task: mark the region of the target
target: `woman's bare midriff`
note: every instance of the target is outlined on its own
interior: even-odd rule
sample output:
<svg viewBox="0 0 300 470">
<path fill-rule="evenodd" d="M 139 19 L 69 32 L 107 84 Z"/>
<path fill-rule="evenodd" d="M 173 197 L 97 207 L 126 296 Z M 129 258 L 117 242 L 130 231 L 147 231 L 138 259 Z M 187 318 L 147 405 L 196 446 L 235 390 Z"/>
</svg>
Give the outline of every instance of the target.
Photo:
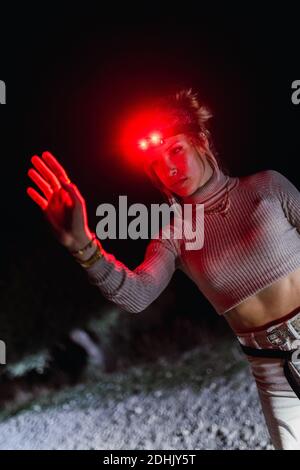
<svg viewBox="0 0 300 470">
<path fill-rule="evenodd" d="M 235 307 L 223 314 L 232 329 L 237 333 L 249 331 L 254 328 L 258 328 L 287 315 L 298 307 L 300 308 L 300 268 L 285 277 L 277 281 Z"/>
</svg>

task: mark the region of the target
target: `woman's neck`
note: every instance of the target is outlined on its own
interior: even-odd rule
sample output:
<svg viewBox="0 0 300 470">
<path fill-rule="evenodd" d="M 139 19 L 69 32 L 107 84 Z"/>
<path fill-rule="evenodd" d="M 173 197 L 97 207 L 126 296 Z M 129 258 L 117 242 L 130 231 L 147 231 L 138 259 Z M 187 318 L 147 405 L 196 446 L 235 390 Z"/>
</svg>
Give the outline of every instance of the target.
<svg viewBox="0 0 300 470">
<path fill-rule="evenodd" d="M 227 186 L 233 180 L 236 178 L 232 178 L 228 175 L 225 175 L 219 167 L 217 162 L 214 157 L 209 157 L 211 158 L 207 158 L 208 169 L 207 174 L 210 175 L 206 180 L 195 192 L 190 195 L 182 197 L 181 202 L 186 204 L 188 203 L 192 204 L 197 203 L 201 203 L 205 205 L 205 206 L 209 206 L 214 203 L 221 198 L 225 194 Z"/>
</svg>

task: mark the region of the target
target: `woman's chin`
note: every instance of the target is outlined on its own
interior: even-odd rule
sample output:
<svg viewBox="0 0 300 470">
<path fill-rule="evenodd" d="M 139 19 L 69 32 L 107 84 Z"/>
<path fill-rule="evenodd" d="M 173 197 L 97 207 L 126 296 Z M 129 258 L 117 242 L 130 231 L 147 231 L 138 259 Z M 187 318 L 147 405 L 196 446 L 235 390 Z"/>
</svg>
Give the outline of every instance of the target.
<svg viewBox="0 0 300 470">
<path fill-rule="evenodd" d="M 174 193 L 178 196 L 183 197 L 187 197 L 191 195 L 195 192 L 195 189 L 188 186 L 184 187 L 183 187 L 176 189 L 176 191 L 173 190 Z"/>
<path fill-rule="evenodd" d="M 183 198 L 191 196 L 198 188 L 197 182 L 192 179 L 193 178 L 188 177 L 186 179 L 181 182 L 180 182 L 170 190 L 176 195 Z"/>
</svg>

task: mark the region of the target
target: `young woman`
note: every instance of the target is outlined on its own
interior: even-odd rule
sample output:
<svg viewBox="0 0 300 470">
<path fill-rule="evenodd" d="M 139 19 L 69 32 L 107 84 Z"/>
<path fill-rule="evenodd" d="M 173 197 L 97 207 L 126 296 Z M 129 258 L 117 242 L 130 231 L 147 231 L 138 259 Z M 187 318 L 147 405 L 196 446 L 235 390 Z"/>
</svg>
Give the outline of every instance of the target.
<svg viewBox="0 0 300 470">
<path fill-rule="evenodd" d="M 140 154 L 146 163 L 146 169 L 153 182 L 159 187 L 170 202 L 204 204 L 204 246 L 197 250 L 187 250 L 183 241 L 173 236 L 168 238 L 156 237 L 148 243 L 144 260 L 135 270 L 131 270 L 104 249 L 88 227 L 85 202 L 77 187 L 71 183 L 64 169 L 49 152 L 43 152 L 42 157 L 34 156 L 31 161 L 33 165 L 28 174 L 42 192 L 42 197 L 34 188 L 28 188 L 28 195 L 42 208 L 58 239 L 73 255 L 86 271 L 91 283 L 98 286 L 104 296 L 129 312 L 140 312 L 158 297 L 168 284 L 175 270 L 182 269 L 197 285 L 218 313 L 225 317 L 241 344 L 251 365 L 269 432 L 275 449 L 300 449 L 300 373 L 297 368 L 297 358 L 300 340 L 300 193 L 286 177 L 274 170 L 267 170 L 245 177 L 232 177 L 223 170 L 216 159 L 206 122 L 211 116 L 206 108 L 200 105 L 192 90 L 183 90 L 162 100 L 152 110 L 143 134 L 137 135 Z M 157 132 L 154 139 L 151 129 Z"/>
</svg>

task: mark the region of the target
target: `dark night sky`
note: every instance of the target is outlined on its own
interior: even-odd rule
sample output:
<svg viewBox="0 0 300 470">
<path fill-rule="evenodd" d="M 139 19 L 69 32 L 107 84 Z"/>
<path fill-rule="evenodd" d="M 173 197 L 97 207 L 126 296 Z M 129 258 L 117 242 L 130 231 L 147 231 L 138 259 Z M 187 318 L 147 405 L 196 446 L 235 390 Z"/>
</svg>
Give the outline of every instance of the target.
<svg viewBox="0 0 300 470">
<path fill-rule="evenodd" d="M 183 87 L 192 87 L 215 114 L 210 128 L 220 157 L 233 175 L 245 175 L 265 169 L 275 169 L 283 173 L 300 188 L 298 166 L 300 143 L 299 134 L 300 106 L 293 105 L 291 99 L 291 83 L 300 78 L 298 44 L 298 12 L 268 5 L 265 13 L 251 2 L 252 12 L 243 5 L 243 12 L 237 13 L 237 6 L 230 10 L 228 1 L 223 11 L 213 5 L 213 14 L 204 12 L 204 3 L 197 2 L 198 8 L 172 5 L 167 12 L 162 12 L 162 5 L 146 4 L 142 9 L 129 11 L 127 2 L 122 13 L 116 6 L 114 14 L 104 12 L 103 5 L 98 12 L 87 5 L 67 7 L 54 11 L 53 3 L 42 3 L 43 12 L 30 10 L 27 1 L 22 7 L 14 5 L 14 12 L 7 13 L 1 4 L 0 53 L 0 79 L 7 83 L 7 104 L 0 107 L 0 151 L 1 159 L 0 210 L 1 218 L 0 309 L 1 336 L 9 345 L 10 354 L 33 351 L 53 341 L 55 336 L 85 321 L 96 312 L 101 315 L 104 299 L 87 281 L 83 271 L 53 237 L 38 207 L 27 197 L 26 188 L 31 182 L 27 176 L 31 156 L 47 149 L 57 156 L 81 191 L 87 202 L 90 229 L 95 230 L 97 221 L 96 208 L 102 202 L 118 203 L 118 195 L 127 194 L 129 203 L 138 202 L 148 203 L 162 201 L 161 196 L 144 175 L 128 168 L 118 146 L 122 125 L 131 108 L 147 99 Z M 170 308 L 159 306 L 173 319 L 175 310 L 182 315 L 214 320 L 212 308 L 193 283 L 182 272 L 176 272 L 166 292 L 156 301 L 168 304 L 168 294 L 173 298 Z M 132 269 L 142 261 L 148 240 L 104 240 L 103 247 Z"/>
<path fill-rule="evenodd" d="M 75 11 L 46 12 L 39 17 L 20 12 L 7 20 L 1 31 L 1 58 L 0 79 L 5 80 L 7 87 L 7 105 L 0 108 L 2 169 L 1 200 L 3 218 L 2 233 L 4 240 L 26 241 L 27 247 L 36 244 L 45 227 L 40 213 L 25 193 L 29 180 L 26 175 L 32 155 L 48 148 L 59 158 L 86 198 L 91 224 L 96 224 L 95 209 L 102 202 L 114 202 L 119 194 L 127 194 L 130 202 L 149 202 L 160 198 L 144 175 L 128 171 L 117 145 L 121 120 L 132 104 L 155 95 L 184 86 L 192 86 L 215 114 L 211 127 L 217 149 L 233 175 L 241 175 L 267 168 L 278 169 L 298 185 L 299 132 L 300 108 L 291 103 L 291 82 L 300 78 L 297 44 L 297 23 L 293 13 L 284 18 L 278 10 L 276 17 L 257 10 L 240 16 L 204 15 L 202 10 L 185 16 L 171 12 L 164 17 L 155 13 L 154 6 L 149 16 L 146 12 L 136 17 L 107 16 L 95 11 Z M 132 248 L 131 241 L 107 246 L 122 251 L 124 246 Z"/>
</svg>

